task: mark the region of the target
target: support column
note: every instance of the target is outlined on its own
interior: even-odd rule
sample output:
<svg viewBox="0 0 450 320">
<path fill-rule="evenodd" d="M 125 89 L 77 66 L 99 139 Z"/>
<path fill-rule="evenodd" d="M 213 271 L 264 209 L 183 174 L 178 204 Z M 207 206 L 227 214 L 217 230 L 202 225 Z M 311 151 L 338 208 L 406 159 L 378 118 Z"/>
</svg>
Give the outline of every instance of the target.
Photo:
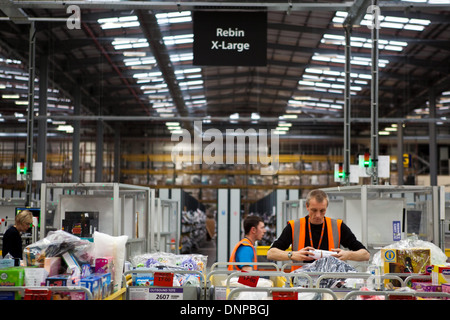
<svg viewBox="0 0 450 320">
<path fill-rule="evenodd" d="M 40 59 L 39 70 L 39 116 L 46 116 L 48 107 L 47 105 L 48 99 L 48 55 L 42 55 Z M 46 171 L 47 149 L 47 118 L 37 120 L 38 126 L 37 149 L 37 161 L 42 163 L 42 180 L 39 184 L 46 182 Z"/>
<path fill-rule="evenodd" d="M 33 153 L 34 151 L 33 147 L 34 129 L 34 106 L 35 84 L 35 53 L 36 31 L 34 22 L 31 22 L 30 26 L 29 37 L 29 62 L 28 67 L 29 71 L 28 90 L 28 104 L 27 127 L 26 161 L 27 170 L 26 179 L 26 188 L 25 193 L 26 195 L 25 206 L 31 206 L 32 182 Z"/>
<path fill-rule="evenodd" d="M 436 125 L 436 100 L 435 93 L 433 89 L 431 89 L 429 99 L 429 117 L 431 121 L 429 124 L 429 152 L 430 156 L 429 161 L 430 183 L 431 186 L 437 186 L 437 168 L 438 164 L 437 157 L 437 148 Z"/>
<path fill-rule="evenodd" d="M 103 182 L 103 138 L 104 124 L 102 120 L 98 120 L 97 123 L 97 127 L 96 146 L 96 150 L 95 169 L 95 182 Z"/>
<path fill-rule="evenodd" d="M 80 120 L 74 120 L 73 125 L 74 131 L 73 129 L 72 152 L 72 182 L 77 183 L 81 182 L 80 179 Z M 81 92 L 79 86 L 76 85 L 74 95 L 74 115 L 79 116 L 81 112 Z"/>
<path fill-rule="evenodd" d="M 344 181 L 345 185 L 349 185 L 350 177 L 350 160 L 351 150 L 350 152 L 351 145 L 350 141 L 351 135 L 350 121 L 351 109 L 351 92 L 350 88 L 351 78 L 351 26 L 345 26 L 344 30 L 345 32 L 345 94 L 344 117 L 344 160 L 343 167 L 345 180 Z"/>
<path fill-rule="evenodd" d="M 397 165 L 398 181 L 398 185 L 404 185 L 404 173 L 403 156 L 404 152 L 403 143 L 403 136 L 404 132 L 403 129 L 403 125 L 400 121 L 397 124 Z"/>
<path fill-rule="evenodd" d="M 378 184 L 378 157 L 379 153 L 378 126 L 378 79 L 379 75 L 378 70 L 379 54 L 378 50 L 379 38 L 379 11 L 377 10 L 378 0 L 372 0 L 372 10 L 374 26 L 372 24 L 372 49 L 371 53 L 372 61 L 371 59 L 372 70 L 371 93 L 371 149 L 372 167 L 371 182 L 374 186 Z"/>
<path fill-rule="evenodd" d="M 120 168 L 121 162 L 120 164 L 121 146 L 121 140 L 120 142 L 121 137 L 120 126 L 121 128 L 120 123 L 116 122 L 115 126 L 114 147 L 114 182 L 120 183 Z"/>
</svg>

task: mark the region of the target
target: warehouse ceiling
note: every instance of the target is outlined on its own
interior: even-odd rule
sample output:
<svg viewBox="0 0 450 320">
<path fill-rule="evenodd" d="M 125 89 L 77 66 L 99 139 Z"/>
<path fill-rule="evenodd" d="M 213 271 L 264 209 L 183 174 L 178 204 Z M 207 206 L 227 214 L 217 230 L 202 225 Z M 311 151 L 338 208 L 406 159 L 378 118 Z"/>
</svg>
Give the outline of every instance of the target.
<svg viewBox="0 0 450 320">
<path fill-rule="evenodd" d="M 173 124 L 192 130 L 195 120 L 205 128 L 244 128 L 276 129 L 287 138 L 342 138 L 345 104 L 345 39 L 344 24 L 351 22 L 351 47 L 350 116 L 352 136 L 368 136 L 371 127 L 372 75 L 371 16 L 366 9 L 371 1 L 255 1 L 250 2 L 180 1 L 175 2 L 153 1 L 22 1 L 0 0 L 0 118 L 3 136 L 24 135 L 27 131 L 27 107 L 30 102 L 34 104 L 35 129 L 46 120 L 48 136 L 70 136 L 75 120 L 80 120 L 82 137 L 95 136 L 97 119 L 101 119 L 106 125 L 105 134 L 112 134 L 119 129 L 123 137 L 135 138 L 144 137 L 167 138 L 174 129 Z M 380 11 L 378 81 L 378 114 L 380 134 L 395 135 L 397 125 L 406 125 L 416 135 L 427 135 L 429 122 L 436 123 L 439 135 L 449 136 L 450 93 L 450 1 L 416 1 L 378 1 Z M 193 11 L 267 12 L 267 64 L 263 66 L 218 66 L 193 65 Z M 36 43 L 35 70 L 29 69 L 30 39 Z M 79 9 L 79 18 L 71 27 L 67 22 L 78 12 L 67 8 L 72 4 Z M 34 95 L 30 91 L 29 71 L 35 72 Z M 430 99 L 436 101 L 436 116 L 430 116 Z M 35 38 L 30 38 L 31 23 L 35 26 Z M 45 83 L 48 87 L 46 94 L 39 92 Z"/>
</svg>

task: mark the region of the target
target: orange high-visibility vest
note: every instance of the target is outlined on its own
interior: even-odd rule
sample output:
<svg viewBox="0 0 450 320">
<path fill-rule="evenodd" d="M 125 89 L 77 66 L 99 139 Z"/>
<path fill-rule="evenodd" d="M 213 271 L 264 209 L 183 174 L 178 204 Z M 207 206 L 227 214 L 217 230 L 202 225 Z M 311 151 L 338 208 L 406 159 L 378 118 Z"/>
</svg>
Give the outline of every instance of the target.
<svg viewBox="0 0 450 320">
<path fill-rule="evenodd" d="M 235 256 L 238 248 L 242 245 L 248 246 L 252 247 L 254 253 L 253 262 L 257 263 L 257 255 L 256 250 L 251 241 L 246 238 L 245 238 L 240 241 L 237 244 L 234 248 L 230 257 L 229 262 L 236 262 L 235 260 Z M 228 270 L 241 270 L 238 265 L 229 265 L 228 268 Z M 253 270 L 256 270 L 256 265 L 253 265 Z M 242 263 L 245 264 L 245 262 Z"/>
<path fill-rule="evenodd" d="M 304 217 L 299 219 L 288 221 L 292 229 L 292 251 L 297 251 L 305 247 L 306 225 L 306 218 Z M 340 244 L 341 230 L 342 220 L 340 219 L 335 220 L 325 216 L 325 221 L 327 229 L 328 246 L 328 250 L 339 248 Z M 320 249 L 319 247 L 315 249 Z"/>
</svg>

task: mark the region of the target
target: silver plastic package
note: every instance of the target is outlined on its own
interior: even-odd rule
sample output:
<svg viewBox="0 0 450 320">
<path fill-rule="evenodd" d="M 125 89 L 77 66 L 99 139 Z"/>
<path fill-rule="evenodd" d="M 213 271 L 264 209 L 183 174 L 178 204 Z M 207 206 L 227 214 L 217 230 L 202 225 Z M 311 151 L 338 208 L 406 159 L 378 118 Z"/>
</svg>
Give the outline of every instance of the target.
<svg viewBox="0 0 450 320">
<path fill-rule="evenodd" d="M 336 272 L 340 272 L 344 273 L 351 272 L 356 272 L 355 268 L 345 262 L 340 260 L 333 256 L 329 256 L 317 260 L 310 264 L 306 265 L 301 268 L 294 271 L 295 272 L 321 272 L 325 273 Z M 342 283 L 345 281 L 345 277 L 342 279 L 323 279 L 320 283 L 320 288 L 330 288 L 335 287 L 338 283 Z M 295 277 L 294 286 L 307 286 L 307 279 L 299 277 Z"/>
</svg>

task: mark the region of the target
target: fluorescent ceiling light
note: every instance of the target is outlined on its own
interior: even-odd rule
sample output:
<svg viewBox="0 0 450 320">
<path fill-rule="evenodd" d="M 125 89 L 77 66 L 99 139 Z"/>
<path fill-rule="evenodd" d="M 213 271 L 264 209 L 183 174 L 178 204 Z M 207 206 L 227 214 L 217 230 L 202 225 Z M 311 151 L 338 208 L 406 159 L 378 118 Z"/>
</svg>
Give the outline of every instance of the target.
<svg viewBox="0 0 450 320">
<path fill-rule="evenodd" d="M 132 49 L 149 47 L 149 45 L 146 39 L 144 38 L 117 38 L 112 41 L 112 44 L 116 50 L 121 50 Z"/>
<path fill-rule="evenodd" d="M 260 115 L 257 113 L 252 113 L 251 115 L 251 119 L 255 120 L 259 120 L 260 119 Z"/>
<path fill-rule="evenodd" d="M 163 42 L 164 40 L 165 45 L 169 46 L 170 45 L 184 44 L 189 43 L 193 43 L 194 39 L 194 35 L 192 34 L 188 34 L 184 35 L 170 36 L 163 37 Z"/>
<path fill-rule="evenodd" d="M 17 94 L 3 94 L 2 97 L 4 99 L 18 99 L 21 97 Z"/>
<path fill-rule="evenodd" d="M 189 11 L 182 11 L 180 12 L 176 12 L 162 13 L 156 14 L 156 19 L 157 17 L 158 24 L 168 24 L 181 23 L 190 22 L 192 21 L 191 12 Z"/>
<path fill-rule="evenodd" d="M 59 125 L 56 130 L 59 131 L 64 131 L 68 133 L 73 133 L 74 130 L 72 125 Z"/>
<path fill-rule="evenodd" d="M 137 16 L 125 16 L 123 17 L 117 17 L 101 19 L 97 20 L 97 21 L 102 29 L 108 29 L 127 28 L 136 27 L 140 26 Z"/>
<path fill-rule="evenodd" d="M 298 116 L 294 114 L 286 114 L 282 116 L 281 115 L 280 119 L 294 119 L 298 118 Z"/>
</svg>

